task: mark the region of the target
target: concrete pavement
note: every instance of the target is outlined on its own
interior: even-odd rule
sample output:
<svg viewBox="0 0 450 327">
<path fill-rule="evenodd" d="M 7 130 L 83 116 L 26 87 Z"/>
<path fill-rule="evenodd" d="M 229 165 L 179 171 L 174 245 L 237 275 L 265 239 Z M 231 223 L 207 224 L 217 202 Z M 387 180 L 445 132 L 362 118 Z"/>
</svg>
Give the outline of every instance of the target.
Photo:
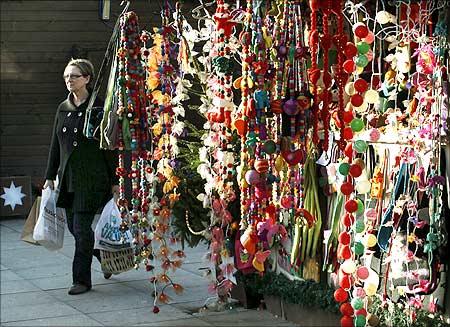
<svg viewBox="0 0 450 327">
<path fill-rule="evenodd" d="M 208 266 L 201 260 L 206 248 L 203 244 L 195 248 L 186 248 L 187 257 L 182 267 L 172 274 L 174 281 L 183 285 L 185 289 L 181 295 L 175 295 L 169 291 L 170 303 L 166 305 L 160 305 L 160 314 L 152 313 L 153 304 L 152 289 L 148 279 L 151 275 L 143 269 L 130 271 L 105 280 L 96 259 L 93 264 L 93 288 L 90 292 L 75 296 L 68 295 L 67 291 L 71 283 L 71 264 L 74 248 L 74 238 L 67 232 L 62 250 L 51 252 L 40 246 L 31 245 L 19 240 L 25 219 L 1 219 L 0 224 L 1 258 L 0 262 L 1 326 L 219 326 L 296 326 L 291 323 L 276 317 L 264 310 L 248 310 L 236 305 L 231 309 L 219 312 L 205 311 L 200 310 L 211 295 L 207 293 L 207 280 L 203 277 L 200 268 Z"/>
</svg>

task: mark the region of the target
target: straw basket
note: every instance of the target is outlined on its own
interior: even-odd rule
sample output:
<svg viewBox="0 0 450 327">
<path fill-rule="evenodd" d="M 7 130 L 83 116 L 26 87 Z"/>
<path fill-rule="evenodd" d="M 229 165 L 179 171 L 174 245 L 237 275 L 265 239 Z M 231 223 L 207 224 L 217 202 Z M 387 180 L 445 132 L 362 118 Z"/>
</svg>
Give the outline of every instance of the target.
<svg viewBox="0 0 450 327">
<path fill-rule="evenodd" d="M 110 251 L 100 250 L 101 262 L 103 272 L 109 272 L 113 274 L 117 274 L 133 269 L 134 265 L 134 260 L 133 251 L 132 247 L 118 251 L 112 252 Z"/>
</svg>

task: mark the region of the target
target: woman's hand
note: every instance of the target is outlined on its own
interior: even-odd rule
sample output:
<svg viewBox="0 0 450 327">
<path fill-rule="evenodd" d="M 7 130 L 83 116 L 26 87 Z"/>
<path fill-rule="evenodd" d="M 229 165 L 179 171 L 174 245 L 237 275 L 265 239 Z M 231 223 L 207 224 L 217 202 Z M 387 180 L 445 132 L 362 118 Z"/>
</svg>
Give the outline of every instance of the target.
<svg viewBox="0 0 450 327">
<path fill-rule="evenodd" d="M 43 189 L 47 189 L 45 188 L 50 187 L 51 190 L 54 190 L 54 184 L 53 180 L 46 180 L 44 184 Z"/>
</svg>

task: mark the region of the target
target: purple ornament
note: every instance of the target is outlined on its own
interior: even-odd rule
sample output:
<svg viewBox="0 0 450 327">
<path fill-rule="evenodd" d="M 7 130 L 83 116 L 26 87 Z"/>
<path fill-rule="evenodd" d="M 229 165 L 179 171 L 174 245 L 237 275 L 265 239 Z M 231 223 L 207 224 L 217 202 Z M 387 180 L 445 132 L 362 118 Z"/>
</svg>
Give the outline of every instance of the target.
<svg viewBox="0 0 450 327">
<path fill-rule="evenodd" d="M 287 100 L 283 106 L 283 109 L 286 114 L 290 116 L 292 116 L 296 115 L 299 111 L 297 100 L 290 98 L 292 99 Z"/>
</svg>

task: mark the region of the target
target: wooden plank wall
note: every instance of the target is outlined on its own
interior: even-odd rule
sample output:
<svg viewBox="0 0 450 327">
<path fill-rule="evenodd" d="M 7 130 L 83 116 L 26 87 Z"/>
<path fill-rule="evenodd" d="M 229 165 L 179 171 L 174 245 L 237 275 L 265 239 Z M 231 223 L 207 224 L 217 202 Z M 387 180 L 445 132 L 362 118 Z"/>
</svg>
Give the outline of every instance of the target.
<svg viewBox="0 0 450 327">
<path fill-rule="evenodd" d="M 26 175 L 31 176 L 34 184 L 43 183 L 44 175 L 53 120 L 57 105 L 68 96 L 61 76 L 66 64 L 71 57 L 85 57 L 91 60 L 97 69 L 99 68 L 116 19 L 121 10 L 121 0 L 111 0 L 111 19 L 104 23 L 99 17 L 100 0 L 70 0 L 39 1 L 1 0 L 1 84 L 0 127 L 1 163 L 0 176 Z M 132 0 L 129 8 L 139 15 L 141 29 L 149 29 L 161 25 L 160 10 L 161 1 L 147 0 Z"/>
</svg>

